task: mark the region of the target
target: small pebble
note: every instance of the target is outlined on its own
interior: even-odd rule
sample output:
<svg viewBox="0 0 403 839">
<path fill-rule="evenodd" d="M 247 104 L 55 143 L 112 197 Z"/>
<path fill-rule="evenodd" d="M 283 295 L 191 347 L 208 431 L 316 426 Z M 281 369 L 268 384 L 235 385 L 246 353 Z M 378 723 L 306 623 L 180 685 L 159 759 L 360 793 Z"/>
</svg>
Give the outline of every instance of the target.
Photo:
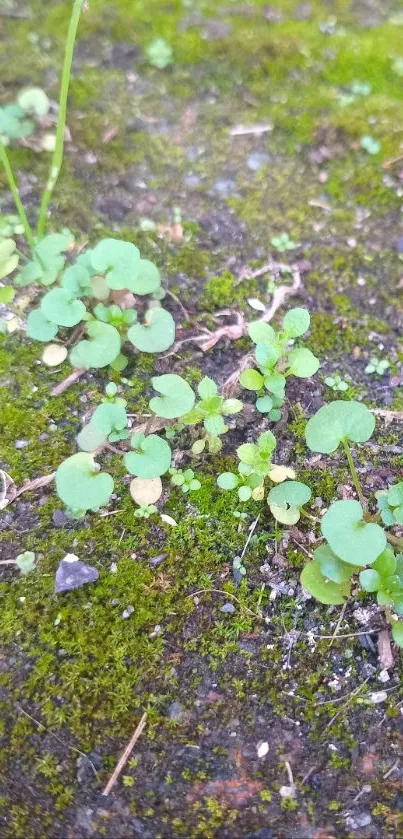
<svg viewBox="0 0 403 839">
<path fill-rule="evenodd" d="M 128 619 L 132 615 L 134 611 L 134 607 L 131 605 L 129 605 L 122 613 L 121 617 L 123 618 L 121 619 Z"/>
<path fill-rule="evenodd" d="M 374 692 L 370 694 L 370 699 L 373 704 L 378 704 L 383 702 L 387 700 L 387 692 L 385 691 L 377 691 L 379 692 Z"/>
<path fill-rule="evenodd" d="M 29 442 L 26 440 L 17 440 L 15 443 L 15 447 L 17 450 L 21 450 L 25 448 L 29 445 Z"/>
<path fill-rule="evenodd" d="M 232 603 L 226 602 L 221 608 L 220 606 L 220 611 L 224 613 L 231 614 L 235 613 L 236 609 L 234 605 Z"/>
<path fill-rule="evenodd" d="M 369 812 L 362 812 L 355 815 L 351 815 L 346 818 L 345 823 L 347 830 L 355 831 L 368 826 L 372 822 L 372 818 Z"/>
<path fill-rule="evenodd" d="M 268 754 L 269 750 L 269 745 L 267 741 L 259 741 L 256 747 L 257 755 L 260 759 L 264 757 Z"/>
</svg>

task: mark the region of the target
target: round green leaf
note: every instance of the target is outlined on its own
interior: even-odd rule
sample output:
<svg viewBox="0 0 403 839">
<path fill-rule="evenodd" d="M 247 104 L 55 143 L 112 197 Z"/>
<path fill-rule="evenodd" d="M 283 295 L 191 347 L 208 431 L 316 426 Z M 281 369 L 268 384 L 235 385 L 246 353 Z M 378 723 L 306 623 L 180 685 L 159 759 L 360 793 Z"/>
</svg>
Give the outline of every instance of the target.
<svg viewBox="0 0 403 839">
<path fill-rule="evenodd" d="M 328 453 L 335 451 L 342 440 L 350 440 L 358 443 L 367 441 L 371 436 L 375 427 L 375 420 L 373 415 L 364 404 L 354 401 L 342 401 L 338 400 L 320 408 L 316 414 L 308 421 L 305 432 L 307 445 L 313 452 Z"/>
<path fill-rule="evenodd" d="M 238 476 L 234 473 L 230 472 L 224 472 L 219 475 L 217 479 L 217 484 L 221 489 L 226 490 L 233 490 L 238 486 L 239 482 Z"/>
<path fill-rule="evenodd" d="M 398 561 L 399 557 L 395 557 L 393 550 L 388 546 L 377 558 L 373 565 L 373 567 L 381 576 L 383 578 L 389 577 L 394 574 L 398 565 Z"/>
<path fill-rule="evenodd" d="M 168 419 L 178 418 L 183 416 L 189 412 L 193 407 L 195 402 L 195 395 L 189 384 L 180 376 L 176 374 L 168 374 L 152 378 L 152 386 L 162 396 L 152 398 L 149 404 L 150 408 L 157 416 Z"/>
<path fill-rule="evenodd" d="M 36 115 L 37 117 L 42 118 L 46 116 L 50 107 L 50 102 L 48 97 L 44 90 L 38 87 L 27 87 L 18 93 L 17 101 L 18 105 L 26 112 L 30 112 Z"/>
<path fill-rule="evenodd" d="M 10 256 L 6 257 L 0 258 L 0 280 L 4 279 L 5 277 L 10 275 L 17 267 L 19 262 L 19 255 L 13 252 Z"/>
<path fill-rule="evenodd" d="M 15 294 L 15 289 L 11 286 L 6 286 L 8 285 L 0 287 L 0 304 L 7 304 L 12 302 L 14 298 Z"/>
<path fill-rule="evenodd" d="M 364 591 L 369 592 L 376 592 L 381 586 L 381 579 L 380 575 L 376 570 L 372 569 L 366 569 L 360 572 L 359 577 L 360 584 Z"/>
<path fill-rule="evenodd" d="M 277 398 L 282 399 L 284 398 L 284 391 L 286 383 L 286 380 L 284 375 L 278 372 L 274 372 L 264 378 L 264 384 L 265 388 Z"/>
<path fill-rule="evenodd" d="M 275 333 L 273 328 L 268 324 L 260 320 L 256 320 L 258 321 L 253 322 L 248 325 L 248 332 L 251 339 L 254 343 L 272 343 L 275 339 Z"/>
<path fill-rule="evenodd" d="M 403 621 L 393 621 L 391 628 L 392 630 L 392 636 L 394 641 L 399 647 L 403 647 Z"/>
<path fill-rule="evenodd" d="M 204 426 L 208 434 L 218 436 L 226 432 L 227 428 L 221 415 L 219 414 L 212 414 L 204 419 Z"/>
<path fill-rule="evenodd" d="M 241 486 L 238 490 L 238 497 L 241 502 L 245 502 L 249 500 L 252 496 L 252 488 L 248 486 Z"/>
<path fill-rule="evenodd" d="M 209 377 L 204 377 L 200 382 L 197 387 L 199 395 L 202 400 L 209 399 L 217 395 L 217 386 L 215 382 Z"/>
<path fill-rule="evenodd" d="M 135 435 L 132 441 L 132 445 L 134 440 L 136 450 L 127 453 L 124 458 L 125 465 L 129 472 L 137 477 L 148 478 L 153 478 L 161 476 L 167 472 L 171 463 L 171 450 L 167 442 L 157 435 L 151 435 L 147 436 L 141 435 Z"/>
<path fill-rule="evenodd" d="M 240 382 L 243 387 L 248 390 L 257 391 L 262 389 L 264 384 L 264 379 L 261 373 L 255 369 L 247 369 L 242 372 L 240 376 Z"/>
<path fill-rule="evenodd" d="M 276 348 L 272 345 L 262 343 L 258 343 L 256 347 L 255 354 L 256 361 L 262 371 L 268 372 L 273 369 L 280 356 L 280 355 Z"/>
<path fill-rule="evenodd" d="M 16 556 L 16 564 L 20 571 L 23 575 L 27 574 L 35 570 L 35 553 L 31 551 L 26 551 Z"/>
<path fill-rule="evenodd" d="M 387 499 L 389 504 L 393 507 L 400 507 L 403 503 L 403 482 L 399 482 L 398 484 L 392 486 L 389 490 L 387 494 Z"/>
<path fill-rule="evenodd" d="M 133 275 L 127 279 L 127 288 L 135 294 L 138 295 L 144 295 L 151 294 L 157 291 L 160 286 L 160 273 L 157 267 L 152 261 L 144 259 L 140 259 Z"/>
<path fill-rule="evenodd" d="M 90 340 L 80 341 L 72 350 L 70 354 L 70 361 L 73 367 L 86 369 L 95 368 L 101 368 L 110 364 L 116 359 L 120 352 L 121 341 L 119 333 L 112 325 L 96 321 L 87 323 L 86 330 Z"/>
<path fill-rule="evenodd" d="M 131 280 L 135 275 L 138 268 L 138 264 L 140 260 L 140 253 L 137 247 L 132 243 L 111 238 L 107 238 L 100 241 L 91 252 L 91 262 L 95 271 L 102 273 L 106 272 L 106 283 L 111 290 L 118 290 L 129 289 Z"/>
<path fill-rule="evenodd" d="M 314 354 L 307 348 L 297 348 L 290 353 L 288 357 L 289 365 L 289 371 L 295 376 L 303 378 L 308 378 L 314 375 L 317 371 L 319 369 L 320 363 Z"/>
<path fill-rule="evenodd" d="M 310 315 L 308 310 L 304 308 L 296 307 L 287 312 L 283 320 L 283 329 L 291 339 L 302 336 L 309 328 L 310 324 Z"/>
<path fill-rule="evenodd" d="M 61 463 L 56 472 L 56 486 L 59 497 L 69 509 L 82 511 L 91 510 L 95 511 L 108 502 L 113 491 L 114 485 L 112 477 L 108 474 L 99 472 L 99 467 L 90 453 L 84 452 L 79 452 Z"/>
<path fill-rule="evenodd" d="M 46 319 L 43 313 L 40 309 L 35 309 L 30 312 L 27 318 L 27 336 L 35 340 L 46 342 L 50 341 L 55 338 L 58 332 L 58 328 L 56 324 Z"/>
<path fill-rule="evenodd" d="M 41 310 L 46 319 L 60 326 L 67 327 L 71 327 L 76 325 L 81 322 L 86 312 L 86 308 L 83 302 L 77 299 L 71 299 L 70 294 L 63 288 L 55 288 L 45 294 L 41 301 Z"/>
<path fill-rule="evenodd" d="M 353 572 L 350 565 L 340 560 L 333 552 L 328 545 L 324 544 L 314 550 L 314 560 L 318 562 L 322 575 L 327 578 L 336 583 L 343 583 L 350 579 Z"/>
<path fill-rule="evenodd" d="M 377 524 L 363 522 L 363 509 L 358 501 L 335 501 L 323 517 L 321 524 L 321 529 L 331 548 L 336 555 L 345 562 L 357 566 L 372 565 L 386 547 L 386 536 L 383 529 Z"/>
<path fill-rule="evenodd" d="M 228 415 L 233 415 L 240 412 L 243 408 L 243 404 L 242 401 L 234 398 L 225 399 L 222 404 L 222 413 L 227 416 Z"/>
<path fill-rule="evenodd" d="M 270 510 L 275 519 L 279 522 L 286 525 L 294 525 L 299 521 L 300 517 L 300 511 L 298 507 L 288 507 L 272 504 L 270 504 Z"/>
<path fill-rule="evenodd" d="M 62 276 L 61 283 L 64 290 L 69 294 L 70 298 L 77 298 L 91 295 L 92 293 L 91 279 L 90 274 L 86 267 L 81 264 L 76 264 L 68 267 L 64 272 Z"/>
<path fill-rule="evenodd" d="M 268 396 L 257 398 L 256 403 L 256 409 L 261 413 L 269 413 L 273 406 L 273 402 L 272 398 Z"/>
<path fill-rule="evenodd" d="M 269 504 L 273 504 L 278 506 L 300 508 L 310 500 L 312 494 L 310 488 L 302 482 L 288 480 L 272 488 L 269 493 L 267 499 Z"/>
<path fill-rule="evenodd" d="M 97 407 L 91 419 L 91 425 L 101 433 L 107 436 L 113 431 L 121 431 L 127 427 L 127 416 L 124 405 L 117 403 L 111 403 L 105 402 Z"/>
<path fill-rule="evenodd" d="M 92 452 L 105 443 L 107 439 L 107 435 L 99 431 L 90 423 L 83 426 L 82 430 L 79 433 L 76 438 L 76 442 L 81 450 L 87 452 Z"/>
<path fill-rule="evenodd" d="M 170 312 L 158 307 L 153 307 L 147 311 L 144 324 L 137 323 L 129 329 L 127 336 L 130 341 L 139 351 L 149 353 L 156 353 L 165 351 L 173 344 L 175 337 L 175 324 Z"/>
<path fill-rule="evenodd" d="M 305 565 L 300 577 L 301 586 L 320 602 L 327 605 L 342 605 L 350 595 L 351 585 L 349 581 L 342 583 L 336 583 L 325 578 L 322 574 L 319 564 L 315 561 L 311 561 Z"/>
</svg>

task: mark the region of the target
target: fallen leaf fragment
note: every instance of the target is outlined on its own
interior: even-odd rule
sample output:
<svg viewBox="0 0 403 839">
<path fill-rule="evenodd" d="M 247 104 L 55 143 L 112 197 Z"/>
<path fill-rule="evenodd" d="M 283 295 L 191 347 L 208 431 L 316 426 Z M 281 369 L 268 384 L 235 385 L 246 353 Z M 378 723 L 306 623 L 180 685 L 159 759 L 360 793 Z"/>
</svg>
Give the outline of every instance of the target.
<svg viewBox="0 0 403 839">
<path fill-rule="evenodd" d="M 68 354 L 68 350 L 65 346 L 58 344 L 48 344 L 45 348 L 42 355 L 42 359 L 43 363 L 50 367 L 58 366 L 64 362 Z"/>
</svg>

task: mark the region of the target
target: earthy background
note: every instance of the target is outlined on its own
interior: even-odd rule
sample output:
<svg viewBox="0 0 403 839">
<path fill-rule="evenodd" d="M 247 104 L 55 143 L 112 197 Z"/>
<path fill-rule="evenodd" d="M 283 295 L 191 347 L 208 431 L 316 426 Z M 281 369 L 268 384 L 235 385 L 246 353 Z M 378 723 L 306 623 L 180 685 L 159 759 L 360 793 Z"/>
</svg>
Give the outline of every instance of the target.
<svg viewBox="0 0 403 839">
<path fill-rule="evenodd" d="M 1 726 L 0 833 L 12 838 L 183 837 L 318 839 L 403 836 L 402 697 L 399 684 L 400 655 L 386 677 L 377 655 L 377 630 L 385 624 L 380 612 L 366 603 L 348 607 L 338 633 L 350 635 L 330 643 L 340 612 L 304 599 L 297 580 L 314 538 L 305 525 L 284 537 L 264 508 L 245 556 L 246 580 L 237 588 L 232 578 L 232 560 L 244 547 L 248 531 L 232 515 L 237 499 L 216 489 L 214 475 L 233 464 L 232 453 L 241 439 L 254 439 L 264 424 L 256 420 L 228 436 L 223 454 L 202 463 L 202 489 L 189 498 L 174 490 L 167 495 L 165 509 L 179 524 L 136 520 L 119 462 L 105 460 L 116 477 L 115 515 L 69 522 L 51 487 L 19 497 L 0 517 L 2 559 L 30 548 L 39 556 L 38 570 L 24 578 L 2 565 L 0 686 Z M 403 149 L 403 3 L 383 0 L 204 2 L 200 0 L 91 0 L 80 24 L 70 99 L 66 159 L 53 206 L 51 228 L 70 226 L 80 243 L 110 234 L 130 239 L 159 264 L 167 285 L 189 312 L 168 298 L 168 304 L 182 328 L 215 327 L 211 314 L 228 307 L 254 318 L 248 297 L 267 301 L 267 277 L 241 279 L 268 260 L 271 236 L 287 232 L 299 247 L 278 258 L 299 264 L 304 282 L 297 302 L 314 312 L 307 344 L 323 361 L 315 380 L 291 384 L 288 425 L 280 430 L 276 462 L 292 465 L 311 484 L 318 509 L 334 498 L 352 495 L 343 457 L 313 458 L 304 445 L 305 419 L 336 394 L 323 384 L 326 375 L 338 373 L 350 384 L 346 397 L 364 398 L 370 407 L 402 412 L 403 161 L 396 161 Z M 17 484 L 51 472 L 74 448 L 74 437 L 86 413 L 100 398 L 107 374 L 88 375 L 59 398 L 50 398 L 50 388 L 68 374 L 69 365 L 54 373 L 39 362 L 41 351 L 20 333 L 0 342 L 2 464 Z M 70 2 L 3 2 L 0 8 L 0 99 L 5 104 L 26 84 L 40 84 L 55 101 Z M 126 395 L 133 413 L 146 406 L 150 372 L 174 369 L 195 385 L 205 371 L 221 383 L 233 370 L 248 344 L 221 344 L 204 356 L 194 345 L 167 360 L 144 357 L 133 361 Z M 377 435 L 357 453 L 358 470 L 368 494 L 383 487 L 401 472 L 401 423 L 379 416 Z M 33 217 L 48 163 L 37 133 L 28 147 L 20 145 L 10 152 L 21 181 L 21 193 Z M 100 570 L 99 583 L 60 597 L 53 595 L 55 568 L 65 553 L 73 551 Z M 148 711 L 148 725 L 110 797 L 100 793 L 144 710 Z M 173 46 L 174 64 L 162 71 L 150 66 L 144 48 L 159 35 Z M 363 373 L 371 355 L 390 359 L 391 366 L 383 378 Z M 381 143 L 380 153 L 369 155 L 359 144 L 367 134 Z M 182 212 L 183 240 L 171 239 L 176 207 Z M 2 212 L 13 210 L 4 176 L 0 173 Z M 296 785 L 295 798 L 282 797 L 280 787 L 289 784 L 287 761 Z M 346 103 L 351 84 L 358 81 L 371 87 Z M 268 742 L 268 755 L 258 758 L 258 742 Z M 261 509 L 252 503 L 246 507 L 253 521 Z M 211 588 L 224 592 L 191 596 L 194 591 Z M 236 612 L 221 610 L 230 601 Z"/>
</svg>

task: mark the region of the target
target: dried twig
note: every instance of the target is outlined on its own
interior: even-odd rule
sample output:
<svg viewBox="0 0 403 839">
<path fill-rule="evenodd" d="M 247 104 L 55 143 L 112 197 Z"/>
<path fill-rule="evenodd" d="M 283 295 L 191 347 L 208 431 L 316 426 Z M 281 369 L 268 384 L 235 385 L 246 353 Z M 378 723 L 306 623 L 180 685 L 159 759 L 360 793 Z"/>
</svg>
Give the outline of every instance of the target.
<svg viewBox="0 0 403 839">
<path fill-rule="evenodd" d="M 28 491 L 32 491 L 46 486 L 51 483 L 54 479 L 56 472 L 51 473 L 26 482 L 20 487 L 16 491 L 13 500 L 22 494 Z"/>
<path fill-rule="evenodd" d="M 108 796 L 120 775 L 129 758 L 132 751 L 137 741 L 141 735 L 145 727 L 148 713 L 144 712 L 131 739 L 120 758 L 112 774 L 102 793 L 103 796 Z"/>
<path fill-rule="evenodd" d="M 51 391 L 51 396 L 59 396 L 80 378 L 86 371 L 83 369 L 75 369 L 64 380 L 54 387 Z"/>
<path fill-rule="evenodd" d="M 330 648 L 333 644 L 336 638 L 342 622 L 346 609 L 347 605 L 347 601 L 346 601 L 343 606 L 337 623 L 330 643 L 329 646 Z"/>
<path fill-rule="evenodd" d="M 259 136 L 265 133 L 269 132 L 273 129 L 272 125 L 268 123 L 265 124 L 259 123 L 248 126 L 240 124 L 233 126 L 230 130 L 230 136 L 241 136 L 250 135 Z"/>
<path fill-rule="evenodd" d="M 394 664 L 394 659 L 391 647 L 390 635 L 388 629 L 383 629 L 379 634 L 377 644 L 378 649 L 378 653 L 380 664 L 383 670 L 388 670 L 392 668 Z"/>
<path fill-rule="evenodd" d="M 399 421 L 403 421 L 403 411 L 394 411 L 379 409 L 371 409 L 371 412 L 379 416 L 384 417 L 388 424 L 394 420 Z"/>
</svg>

